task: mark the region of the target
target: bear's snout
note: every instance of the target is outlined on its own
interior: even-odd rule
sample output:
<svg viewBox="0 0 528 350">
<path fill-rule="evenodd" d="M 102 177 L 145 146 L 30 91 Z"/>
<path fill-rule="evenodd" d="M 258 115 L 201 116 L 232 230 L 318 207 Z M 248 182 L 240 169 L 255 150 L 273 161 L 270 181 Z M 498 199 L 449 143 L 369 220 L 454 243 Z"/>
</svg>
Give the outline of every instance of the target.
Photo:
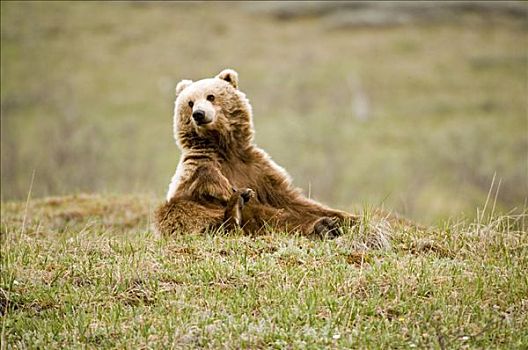
<svg viewBox="0 0 528 350">
<path fill-rule="evenodd" d="M 206 124 L 210 122 L 210 121 L 212 121 L 207 118 L 206 117 L 206 113 L 202 110 L 197 110 L 193 112 L 192 116 L 198 126 L 199 125 Z"/>
</svg>

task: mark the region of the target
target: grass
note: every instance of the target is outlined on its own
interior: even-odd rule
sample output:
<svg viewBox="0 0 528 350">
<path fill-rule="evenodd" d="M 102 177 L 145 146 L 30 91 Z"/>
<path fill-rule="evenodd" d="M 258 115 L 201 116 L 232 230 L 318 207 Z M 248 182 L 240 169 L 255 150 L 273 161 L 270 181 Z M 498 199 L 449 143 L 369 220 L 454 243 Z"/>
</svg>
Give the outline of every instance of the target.
<svg viewBox="0 0 528 350">
<path fill-rule="evenodd" d="M 26 203 L 12 202 L 2 203 L 0 301 L 3 348 L 314 348 L 485 348 L 524 349 L 528 344 L 528 237 L 526 233 L 526 213 L 503 215 L 492 214 L 493 197 L 475 221 L 456 220 L 430 229 L 418 229 L 393 221 L 389 244 L 381 248 L 370 242 L 380 224 L 388 225 L 367 209 L 364 222 L 336 240 L 318 241 L 271 232 L 257 237 L 229 234 L 184 235 L 167 238 L 158 237 L 148 228 L 153 199 L 141 196 L 79 195 L 29 201 L 26 214 Z"/>
<path fill-rule="evenodd" d="M 40 2 L 1 2 L 1 235 L 0 306 L 1 319 L 0 348 L 251 348 L 483 348 L 526 349 L 528 345 L 528 263 L 526 155 L 527 44 L 526 20 L 494 14 L 466 14 L 443 21 L 402 26 L 358 27 L 340 30 L 314 15 L 281 22 L 249 4 L 220 3 Z M 257 142 L 294 176 L 296 184 L 317 198 L 344 210 L 365 202 L 364 220 L 342 237 L 331 241 L 315 241 L 274 231 L 258 237 L 215 233 L 162 238 L 151 232 L 150 216 L 175 168 L 179 154 L 173 143 L 171 122 L 174 87 L 179 79 L 212 76 L 227 66 L 239 71 L 241 87 L 253 102 Z M 376 207 L 383 205 L 432 226 L 415 228 L 403 221 L 385 220 Z M 83 193 L 157 193 L 153 195 L 49 195 Z M 485 202 L 481 212 L 473 209 Z"/>
</svg>

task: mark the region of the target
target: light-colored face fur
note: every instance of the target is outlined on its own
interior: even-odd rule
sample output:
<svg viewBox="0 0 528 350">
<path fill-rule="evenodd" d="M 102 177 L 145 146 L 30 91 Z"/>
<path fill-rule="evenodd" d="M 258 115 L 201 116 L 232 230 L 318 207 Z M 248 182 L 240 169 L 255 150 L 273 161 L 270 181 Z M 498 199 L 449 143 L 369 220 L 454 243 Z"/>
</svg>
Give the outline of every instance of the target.
<svg viewBox="0 0 528 350">
<path fill-rule="evenodd" d="M 234 70 L 226 69 L 215 77 L 192 82 L 191 80 L 182 80 L 176 87 L 176 97 L 174 116 L 174 135 L 179 145 L 183 150 L 196 149 L 202 146 L 212 147 L 216 146 L 221 147 L 225 144 L 234 142 L 238 143 L 251 142 L 253 130 L 252 125 L 251 107 L 244 94 L 238 90 L 238 75 Z"/>
</svg>

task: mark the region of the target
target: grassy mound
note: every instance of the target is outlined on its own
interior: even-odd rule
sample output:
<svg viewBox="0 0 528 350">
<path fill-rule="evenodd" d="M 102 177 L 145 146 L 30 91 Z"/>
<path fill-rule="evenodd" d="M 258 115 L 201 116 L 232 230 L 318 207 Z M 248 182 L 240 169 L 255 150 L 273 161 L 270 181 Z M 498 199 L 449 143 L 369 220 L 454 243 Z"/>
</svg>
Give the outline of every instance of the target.
<svg viewBox="0 0 528 350">
<path fill-rule="evenodd" d="M 15 348 L 252 348 L 465 348 L 524 348 L 528 343 L 528 279 L 528 238 L 525 227 L 525 215 L 493 216 L 480 215 L 477 222 L 446 223 L 442 228 L 417 229 L 391 220 L 389 244 L 372 244 L 372 237 L 387 230 L 389 223 L 367 213 L 363 223 L 335 241 L 319 241 L 276 233 L 255 237 L 232 234 L 186 235 L 168 238 L 159 237 L 150 231 L 149 217 L 155 202 L 150 198 L 138 196 L 121 197 L 80 195 L 18 203 L 2 203 L 0 299 L 2 345 Z"/>
</svg>

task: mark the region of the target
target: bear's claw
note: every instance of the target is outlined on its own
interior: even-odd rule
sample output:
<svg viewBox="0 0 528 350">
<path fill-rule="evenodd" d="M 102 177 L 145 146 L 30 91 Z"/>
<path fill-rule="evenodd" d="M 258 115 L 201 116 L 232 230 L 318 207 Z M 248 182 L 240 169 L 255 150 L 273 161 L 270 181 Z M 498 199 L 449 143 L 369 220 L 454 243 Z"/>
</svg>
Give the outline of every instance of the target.
<svg viewBox="0 0 528 350">
<path fill-rule="evenodd" d="M 255 192 L 252 189 L 248 188 L 240 189 L 241 193 L 240 195 L 244 201 L 244 204 L 246 204 L 255 196 Z"/>
<path fill-rule="evenodd" d="M 322 238 L 330 238 L 330 239 L 338 237 L 342 235 L 343 231 L 341 227 L 337 218 L 326 217 L 322 217 L 315 223 L 314 228 L 314 233 L 318 236 Z"/>
</svg>

